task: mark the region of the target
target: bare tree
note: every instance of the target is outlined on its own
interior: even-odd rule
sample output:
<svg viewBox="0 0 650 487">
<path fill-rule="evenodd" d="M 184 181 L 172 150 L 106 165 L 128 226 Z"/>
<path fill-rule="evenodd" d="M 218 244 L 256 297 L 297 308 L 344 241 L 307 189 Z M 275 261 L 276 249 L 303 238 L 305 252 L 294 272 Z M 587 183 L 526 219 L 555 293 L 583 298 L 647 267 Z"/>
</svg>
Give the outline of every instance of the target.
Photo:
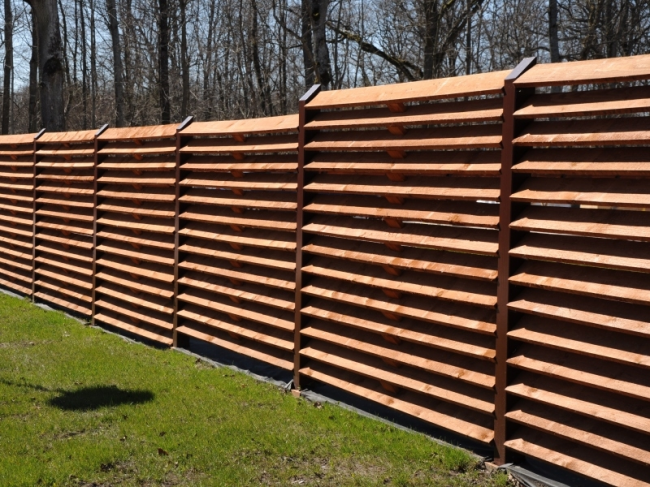
<svg viewBox="0 0 650 487">
<path fill-rule="evenodd" d="M 11 84 L 13 69 L 13 17 L 11 0 L 4 0 L 5 30 L 5 51 L 3 88 L 2 119 L 1 134 L 8 134 L 10 122 L 9 116 L 10 112 L 10 106 L 12 101 Z"/>
<path fill-rule="evenodd" d="M 59 23 L 57 4 L 56 0 L 25 0 L 32 8 L 35 14 L 39 45 L 40 96 L 42 120 L 43 125 L 50 131 L 60 131 L 65 130 L 64 106 L 63 92 L 64 76 L 63 51 Z"/>
<path fill-rule="evenodd" d="M 117 127 L 124 127 L 124 107 L 123 84 L 123 73 L 118 22 L 117 12 L 115 0 L 106 0 L 106 5 L 108 17 L 108 27 L 111 37 L 112 42 L 113 58 L 114 82 L 115 97 L 116 117 L 115 123 Z"/>
</svg>

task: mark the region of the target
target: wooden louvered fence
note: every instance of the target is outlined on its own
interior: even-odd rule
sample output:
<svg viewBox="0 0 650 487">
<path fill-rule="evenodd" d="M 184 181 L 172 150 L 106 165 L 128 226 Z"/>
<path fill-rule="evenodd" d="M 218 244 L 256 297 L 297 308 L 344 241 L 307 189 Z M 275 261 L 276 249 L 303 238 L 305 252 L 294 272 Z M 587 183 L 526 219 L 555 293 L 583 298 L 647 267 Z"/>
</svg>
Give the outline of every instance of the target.
<svg viewBox="0 0 650 487">
<path fill-rule="evenodd" d="M 260 119 L 119 129 L 0 137 L 0 286 L 160 344 L 187 347 L 191 337 L 293 372 L 296 389 L 323 383 L 429 423 L 442 430 L 494 448 L 496 462 L 541 461 L 611 485 L 650 486 L 650 194 L 650 56 L 537 66 L 533 58 L 523 61 L 514 71 L 332 92 L 312 88 L 300 101 L 300 114 Z"/>
</svg>

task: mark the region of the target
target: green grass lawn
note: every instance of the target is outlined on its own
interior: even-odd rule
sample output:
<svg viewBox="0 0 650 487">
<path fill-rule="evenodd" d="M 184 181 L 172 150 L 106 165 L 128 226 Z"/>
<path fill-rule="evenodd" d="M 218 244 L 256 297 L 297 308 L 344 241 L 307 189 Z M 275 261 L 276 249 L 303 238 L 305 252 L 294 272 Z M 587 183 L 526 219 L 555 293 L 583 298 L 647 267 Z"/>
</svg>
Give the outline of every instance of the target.
<svg viewBox="0 0 650 487">
<path fill-rule="evenodd" d="M 0 294 L 0 486 L 217 485 L 374 485 L 507 486 L 504 474 L 487 474 L 467 452 L 436 444 L 422 435 L 406 432 L 330 404 L 316 405 L 227 368 L 214 368 L 185 354 L 133 344 L 65 317 L 62 313 L 45 311 L 25 301 Z"/>
</svg>

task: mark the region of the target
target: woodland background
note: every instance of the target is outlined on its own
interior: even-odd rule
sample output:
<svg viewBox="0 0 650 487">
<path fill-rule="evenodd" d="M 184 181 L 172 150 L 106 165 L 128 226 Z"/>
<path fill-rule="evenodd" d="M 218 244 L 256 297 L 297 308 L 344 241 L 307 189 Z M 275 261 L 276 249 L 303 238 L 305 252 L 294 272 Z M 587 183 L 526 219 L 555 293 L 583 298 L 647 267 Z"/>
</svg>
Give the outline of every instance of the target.
<svg viewBox="0 0 650 487">
<path fill-rule="evenodd" d="M 513 68 L 523 57 L 536 56 L 545 63 L 650 53 L 650 0 L 4 0 L 1 38 L 4 67 L 2 75 L 2 133 L 35 132 L 43 125 L 41 101 L 47 83 L 42 74 L 59 69 L 61 106 L 53 108 L 58 118 L 47 129 L 76 130 L 95 128 L 107 122 L 116 127 L 180 122 L 188 114 L 199 120 L 232 119 L 295 113 L 299 97 L 316 81 L 334 89 L 410 81 Z M 58 23 L 59 42 L 51 25 Z M 49 30 L 42 29 L 47 16 Z"/>
</svg>

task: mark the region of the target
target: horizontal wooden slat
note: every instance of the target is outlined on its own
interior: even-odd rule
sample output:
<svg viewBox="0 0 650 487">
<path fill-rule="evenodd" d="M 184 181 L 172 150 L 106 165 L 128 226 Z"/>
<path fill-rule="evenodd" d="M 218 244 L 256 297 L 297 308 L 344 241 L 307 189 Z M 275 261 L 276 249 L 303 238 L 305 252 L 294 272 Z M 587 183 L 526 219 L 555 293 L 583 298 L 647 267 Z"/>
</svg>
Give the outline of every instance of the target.
<svg viewBox="0 0 650 487">
<path fill-rule="evenodd" d="M 368 266 L 318 259 L 313 260 L 311 264 L 302 268 L 304 273 L 370 286 L 375 288 L 391 290 L 397 293 L 405 293 L 449 301 L 455 301 L 473 305 L 489 307 L 496 306 L 496 287 L 490 284 L 477 281 L 444 277 L 440 277 L 433 281 L 425 274 L 415 273 L 402 274 L 399 278 L 392 278 L 385 272 Z"/>
<path fill-rule="evenodd" d="M 424 201 L 409 199 L 400 205 L 391 204 L 382 197 L 374 196 L 349 196 L 317 195 L 304 208 L 305 212 L 333 215 L 341 215 L 380 218 L 390 218 L 398 220 L 414 221 L 490 228 L 496 228 L 498 224 L 498 205 L 493 205 L 458 201 L 450 202 L 442 201 L 438 202 Z"/>
<path fill-rule="evenodd" d="M 295 307 L 293 295 L 283 291 L 254 285 L 249 283 L 243 283 L 236 286 L 229 282 L 224 278 L 219 279 L 214 277 L 200 274 L 196 275 L 190 277 L 186 275 L 178 279 L 179 285 L 211 292 L 225 296 L 235 301 L 247 301 L 261 304 L 277 308 L 282 310 L 293 311 Z"/>
<path fill-rule="evenodd" d="M 143 248 L 151 248 L 163 250 L 174 250 L 174 244 L 168 236 L 155 234 L 149 234 L 145 237 L 137 237 L 130 231 L 116 228 L 109 231 L 103 230 L 97 232 L 97 238 L 126 243 L 137 249 Z"/>
<path fill-rule="evenodd" d="M 192 293 L 186 293 L 179 294 L 178 300 L 183 302 L 192 304 L 205 309 L 208 314 L 212 310 L 217 311 L 232 317 L 238 317 L 235 321 L 246 320 L 287 331 L 293 331 L 294 327 L 293 321 L 287 320 L 288 314 L 278 310 L 271 308 L 253 305 L 247 305 L 246 308 L 230 304 L 226 304 L 222 301 L 214 301 L 204 294 Z M 293 351 L 293 343 L 289 349 Z"/>
<path fill-rule="evenodd" d="M 387 153 L 365 152 L 330 152 L 318 153 L 314 156 L 313 160 L 305 165 L 305 170 L 312 172 L 317 171 L 344 174 L 350 173 L 359 174 L 367 174 L 444 175 L 449 174 L 456 175 L 487 176 L 498 177 L 500 168 L 500 150 L 481 150 L 471 151 L 455 150 L 453 151 L 415 152 L 406 154 L 403 159 L 391 158 Z"/>
<path fill-rule="evenodd" d="M 34 293 L 34 299 L 48 302 L 57 306 L 61 308 L 67 309 L 79 314 L 87 316 L 91 314 L 91 310 L 89 307 L 74 303 L 66 299 L 60 298 L 62 297 L 53 296 L 47 292 L 41 291 Z"/>
<path fill-rule="evenodd" d="M 572 295 L 569 300 L 563 294 L 551 293 L 533 289 L 526 289 L 517 295 L 515 299 L 508 304 L 509 308 L 515 311 L 544 317 L 557 319 L 571 323 L 602 328 L 608 330 L 617 331 L 646 337 L 650 337 L 650 321 L 647 316 L 647 307 L 618 302 L 614 307 L 609 301 L 576 295 Z"/>
<path fill-rule="evenodd" d="M 395 337 L 402 340 L 437 349 L 483 360 L 492 360 L 496 357 L 493 338 L 476 334 L 471 335 L 466 331 L 444 327 L 438 327 L 434 325 L 413 320 L 407 320 L 396 322 L 376 313 L 371 314 L 366 310 L 343 304 L 321 301 L 311 303 L 300 311 L 303 315 L 323 321 L 340 324 L 367 333 Z"/>
<path fill-rule="evenodd" d="M 97 205 L 98 211 L 103 211 L 113 213 L 126 214 L 136 216 L 147 216 L 157 218 L 166 218 L 170 219 L 175 217 L 175 213 L 173 210 L 160 209 L 166 207 L 162 205 L 141 204 L 140 206 L 129 205 L 131 206 L 116 204 L 106 204 L 104 203 Z"/>
<path fill-rule="evenodd" d="M 44 232 L 39 232 L 37 235 L 37 241 L 43 240 L 61 245 L 65 249 L 72 247 L 79 248 L 85 250 L 91 250 L 93 245 L 92 242 L 81 236 L 73 235 L 67 235 L 63 236 Z"/>
<path fill-rule="evenodd" d="M 501 99 L 495 98 L 462 102 L 451 102 L 416 105 L 401 113 L 394 113 L 386 108 L 368 109 L 364 110 L 332 111 L 319 113 L 310 121 L 305 124 L 307 130 L 361 128 L 387 126 L 406 126 L 430 124 L 500 121 L 503 113 L 503 104 Z"/>
<path fill-rule="evenodd" d="M 148 141 L 138 145 L 132 142 L 109 142 L 97 152 L 101 155 L 117 155 L 136 154 L 149 155 L 174 154 L 176 149 L 174 140 L 159 140 L 155 141 Z"/>
<path fill-rule="evenodd" d="M 316 177 L 304 187 L 305 192 L 314 192 L 343 194 L 386 195 L 416 198 L 461 200 L 477 201 L 475 200 L 498 201 L 500 193 L 497 180 L 488 178 L 476 179 L 463 178 L 461 179 L 417 177 L 400 183 L 392 182 L 385 178 L 373 176 L 327 176 L 323 175 Z"/>
<path fill-rule="evenodd" d="M 136 323 L 143 322 L 167 330 L 172 330 L 173 325 L 171 320 L 162 320 L 155 317 L 149 312 L 145 313 L 141 313 L 133 309 L 130 309 L 102 299 L 98 299 L 95 304 L 99 308 L 109 310 L 113 312 L 127 317 L 136 321 Z"/>
<path fill-rule="evenodd" d="M 278 289 L 291 290 L 295 289 L 295 283 L 289 280 L 280 278 L 277 271 L 259 267 L 251 268 L 247 266 L 240 270 L 226 267 L 223 263 L 203 258 L 193 257 L 187 257 L 183 262 L 179 264 L 180 268 L 240 281 L 253 283 L 267 286 Z M 287 272 L 285 275 L 290 276 Z"/>
<path fill-rule="evenodd" d="M 262 351 L 258 349 L 218 337 L 195 329 L 189 326 L 186 325 L 178 327 L 177 332 L 218 346 L 242 355 L 247 357 L 251 357 L 257 360 L 269 363 L 283 369 L 290 370 L 293 368 L 293 361 L 281 358 Z"/>
<path fill-rule="evenodd" d="M 622 179 L 583 179 L 529 178 L 511 197 L 512 201 L 523 202 L 531 202 L 577 204 L 585 204 L 603 206 L 628 207 L 650 207 L 650 190 L 646 181 L 642 180 Z"/>
<path fill-rule="evenodd" d="M 20 293 L 24 295 L 32 295 L 32 288 L 13 281 L 4 278 L 3 274 L 0 270 L 0 287 L 11 289 L 12 291 Z"/>
<path fill-rule="evenodd" d="M 193 221 L 203 223 L 211 223 L 221 225 L 233 225 L 237 227 L 252 228 L 292 232 L 296 230 L 295 214 L 285 212 L 248 212 L 244 214 L 239 214 L 219 208 L 215 209 L 204 209 L 200 207 L 196 207 L 184 212 L 180 215 L 181 220 Z"/>
<path fill-rule="evenodd" d="M 130 291 L 127 293 L 119 291 L 109 286 L 100 285 L 95 289 L 97 294 L 109 296 L 130 304 L 132 306 L 137 309 L 141 307 L 149 309 L 170 315 L 173 313 L 173 307 L 165 305 L 149 297 L 145 299 L 134 296 L 134 293 Z"/>
<path fill-rule="evenodd" d="M 203 154 L 244 153 L 248 153 L 252 152 L 261 153 L 286 152 L 297 151 L 298 147 L 298 135 L 290 135 L 256 136 L 246 138 L 245 142 L 237 142 L 231 138 L 216 138 L 194 139 L 180 149 L 181 153 Z"/>
<path fill-rule="evenodd" d="M 489 124 L 487 125 L 471 125 L 444 127 L 439 127 L 435 129 L 415 129 L 407 131 L 404 136 L 394 135 L 387 131 L 373 131 L 375 130 L 344 132 L 320 132 L 309 142 L 305 146 L 305 150 L 316 151 L 378 151 L 397 150 L 414 151 L 421 150 L 469 148 L 501 148 L 501 124 Z"/>
<path fill-rule="evenodd" d="M 585 359 L 579 356 L 555 350 L 542 348 L 522 343 L 518 348 L 515 356 L 511 357 L 507 361 L 510 366 L 536 373 L 582 385 L 599 389 L 605 393 L 631 397 L 642 400 L 650 401 L 650 378 L 645 374 L 639 374 L 638 369 L 627 367 L 617 364 Z"/>
<path fill-rule="evenodd" d="M 64 287 L 71 285 L 84 290 L 90 291 L 92 288 L 92 283 L 90 279 L 84 280 L 77 277 L 73 277 L 68 274 L 62 274 L 57 270 L 49 270 L 50 267 L 45 268 L 37 266 L 35 272 L 36 276 L 44 276 L 54 280 L 63 284 Z M 92 274 L 88 274 L 89 278 Z"/>
<path fill-rule="evenodd" d="M 141 263 L 138 265 L 133 265 L 124 259 L 122 259 L 115 257 L 109 258 L 99 258 L 95 261 L 97 265 L 112 269 L 129 274 L 136 280 L 136 276 L 143 277 L 166 283 L 172 283 L 174 278 L 173 272 L 169 269 L 155 265 Z"/>
<path fill-rule="evenodd" d="M 170 267 L 174 265 L 174 260 L 171 253 L 168 254 L 151 249 L 144 250 L 136 250 L 129 246 L 110 241 L 108 242 L 104 242 L 97 246 L 97 251 L 112 255 L 116 255 L 131 259 L 134 263 L 137 262 L 143 261 Z"/>
<path fill-rule="evenodd" d="M 66 272 L 72 272 L 86 276 L 92 276 L 92 270 L 89 265 L 83 266 L 56 259 L 41 256 L 37 256 L 34 260 L 36 262 L 59 268 Z M 68 280 L 68 276 L 62 276 L 63 279 Z M 37 245 L 37 250 L 40 250 L 38 246 Z M 70 282 L 74 284 L 74 280 Z M 41 272 L 37 271 L 39 273 Z"/>
<path fill-rule="evenodd" d="M 0 269 L 0 273 L 5 278 L 12 282 L 19 281 L 25 285 L 31 285 L 32 279 L 31 273 L 26 273 L 14 272 L 14 270 L 9 270 L 6 266 Z"/>
<path fill-rule="evenodd" d="M 604 459 L 598 457 L 587 460 L 579 457 L 578 446 L 567 444 L 558 439 L 541 438 L 537 435 L 531 435 L 524 439 L 520 438 L 506 441 L 504 446 L 519 452 L 562 467 L 613 486 L 648 487 L 649 483 L 630 476 L 631 472 L 627 471 L 623 473 L 615 470 L 617 466 L 614 459 L 604 464 Z M 637 474 L 642 473 L 637 470 Z"/>
<path fill-rule="evenodd" d="M 153 202 L 174 202 L 176 197 L 171 192 L 164 190 L 160 190 L 148 189 L 146 193 L 140 191 L 136 192 L 132 189 L 126 189 L 118 187 L 109 187 L 112 189 L 101 189 L 96 193 L 99 197 L 123 200 Z"/>
<path fill-rule="evenodd" d="M 483 415 L 450 405 L 442 403 L 432 402 L 430 398 L 426 401 L 417 401 L 418 394 L 407 392 L 397 397 L 389 394 L 381 388 L 378 382 L 369 380 L 363 380 L 359 376 L 343 372 L 334 368 L 318 364 L 302 368 L 300 374 L 325 383 L 406 414 L 417 417 L 425 421 L 451 431 L 457 432 L 479 441 L 487 443 L 493 440 L 494 435 L 491 427 L 481 418 L 476 418 Z"/>
<path fill-rule="evenodd" d="M 179 247 L 180 251 L 195 255 L 219 259 L 242 264 L 249 264 L 276 269 L 290 271 L 295 271 L 295 260 L 292 254 L 274 252 L 267 249 L 246 249 L 246 251 L 229 251 L 217 246 L 197 242 L 197 244 L 184 244 Z"/>
<path fill-rule="evenodd" d="M 94 316 L 96 322 L 104 323 L 111 326 L 121 329 L 128 332 L 166 345 L 171 346 L 173 342 L 171 338 L 142 328 L 115 317 L 109 316 L 103 313 L 99 313 Z"/>
<path fill-rule="evenodd" d="M 37 193 L 49 193 L 64 194 L 84 196 L 92 196 L 94 193 L 93 189 L 69 186 L 63 186 L 48 184 L 41 184 L 36 187 Z"/>
<path fill-rule="evenodd" d="M 185 236 L 237 245 L 282 250 L 295 251 L 296 246 L 295 241 L 295 237 L 291 233 L 283 232 L 274 232 L 270 234 L 269 231 L 257 230 L 252 230 L 241 233 L 235 231 L 227 227 L 211 227 L 206 232 L 205 225 L 190 223 L 179 230 L 179 234 Z"/>
<path fill-rule="evenodd" d="M 513 172 L 547 175 L 606 176 L 613 177 L 617 176 L 636 177 L 650 177 L 650 154 L 645 148 L 633 147 L 625 148 L 594 148 L 532 149 L 528 150 L 517 164 L 513 165 Z"/>
<path fill-rule="evenodd" d="M 612 271 L 576 266 L 556 265 L 538 262 L 529 262 L 520 267 L 509 280 L 510 283 L 525 286 L 582 295 L 610 300 L 646 305 L 650 304 L 650 280 L 643 274 Z"/>
<path fill-rule="evenodd" d="M 516 406 L 506 414 L 508 420 L 533 428 L 540 431 L 551 432 L 556 436 L 636 462 L 643 464 L 650 464 L 650 453 L 643 443 L 648 438 L 625 430 L 612 428 L 603 423 L 586 418 L 581 418 L 570 413 L 536 404 L 527 404 L 523 406 Z"/>
<path fill-rule="evenodd" d="M 443 227 L 428 225 L 407 224 L 403 229 L 392 228 L 381 222 L 376 222 L 358 219 L 349 219 L 330 217 L 316 217 L 303 228 L 304 232 L 334 237 L 381 243 L 392 243 L 400 245 L 441 250 L 475 253 L 485 255 L 496 255 L 497 251 L 496 232 L 471 229 Z"/>
<path fill-rule="evenodd" d="M 231 172 L 235 171 L 246 172 L 294 172 L 298 169 L 297 154 L 287 154 L 259 155 L 248 155 L 243 158 L 236 159 L 231 156 L 207 156 L 195 155 L 188 158 L 186 162 L 181 165 L 181 171 L 214 172 Z"/>
<path fill-rule="evenodd" d="M 222 191 L 210 190 L 190 189 L 178 199 L 183 203 L 189 203 L 229 207 L 264 209 L 291 211 L 297 208 L 295 193 L 283 192 L 270 192 L 254 191 L 246 192 L 244 196 L 239 196 L 227 190 Z"/>
<path fill-rule="evenodd" d="M 533 122 L 524 129 L 523 133 L 513 140 L 513 144 L 517 146 L 555 146 L 640 145 L 650 143 L 650 121 L 645 117 L 633 117 L 629 118 L 597 119 L 544 122 Z"/>
<path fill-rule="evenodd" d="M 523 107 L 517 110 L 514 114 L 516 118 L 534 118 L 583 116 L 643 112 L 650 112 L 650 89 L 646 86 L 632 87 L 548 94 L 537 94 L 526 101 Z"/>
<path fill-rule="evenodd" d="M 303 294 L 319 297 L 337 303 L 349 304 L 379 312 L 386 312 L 398 317 L 402 316 L 435 324 L 473 331 L 485 334 L 492 335 L 496 329 L 494 322 L 494 311 L 484 308 L 470 307 L 449 302 L 437 301 L 408 296 L 401 299 L 399 303 L 395 303 L 384 295 L 381 291 L 361 287 L 348 283 L 320 280 L 314 281 L 302 289 Z"/>
<path fill-rule="evenodd" d="M 35 285 L 36 289 L 43 288 L 55 293 L 86 303 L 91 303 L 92 299 L 90 295 L 78 292 L 68 288 L 42 280 L 36 280 Z M 89 314 L 90 314 L 90 309 L 83 307 L 85 306 L 78 306 Z M 70 303 L 70 305 L 65 306 L 77 311 L 77 309 L 73 307 L 73 303 Z M 65 302 L 69 300 L 61 300 Z"/>
<path fill-rule="evenodd" d="M 189 307 L 178 312 L 179 316 L 226 332 L 231 333 L 287 351 L 293 351 L 293 341 L 286 338 L 291 334 L 279 335 L 269 328 L 259 325 L 246 322 L 238 324 L 222 320 L 216 317 L 209 309 L 193 307 Z M 182 295 L 184 298 L 188 295 Z"/>
<path fill-rule="evenodd" d="M 394 269 L 414 270 L 423 272 L 491 281 L 497 278 L 496 260 L 492 258 L 468 254 L 458 254 L 447 252 L 440 252 L 414 248 L 403 248 L 399 253 L 380 245 L 364 242 L 352 241 L 340 239 L 329 239 L 317 237 L 309 244 L 303 247 L 303 252 L 330 258 L 377 265 Z"/>
<path fill-rule="evenodd" d="M 191 173 L 179 183 L 181 186 L 220 189 L 260 191 L 294 191 L 297 189 L 296 174 L 247 174 L 240 178 L 225 174 Z"/>
<path fill-rule="evenodd" d="M 69 249 L 58 248 L 47 245 L 40 243 L 36 248 L 36 252 L 61 257 L 65 260 L 71 260 L 81 262 L 88 265 L 92 264 L 93 260 L 89 252 L 78 252 L 73 249 Z"/>
<path fill-rule="evenodd" d="M 174 231 L 174 226 L 171 224 L 160 224 L 160 220 L 150 219 L 138 220 L 134 218 L 130 220 L 130 221 L 115 215 L 109 214 L 97 219 L 97 224 L 122 229 L 134 230 L 137 232 L 142 231 L 156 233 L 166 235 L 171 235 Z"/>
<path fill-rule="evenodd" d="M 575 325 L 569 326 L 561 322 L 533 316 L 525 316 L 516 322 L 515 328 L 508 332 L 508 336 L 512 339 L 540 346 L 574 353 L 598 359 L 646 368 L 650 368 L 650 341 L 633 336 L 601 331 L 593 328 L 586 328 Z"/>
<path fill-rule="evenodd" d="M 51 230 L 61 231 L 64 235 L 68 233 L 83 235 L 88 236 L 92 236 L 93 232 L 92 228 L 87 228 L 69 223 L 62 224 L 54 221 L 49 220 L 47 221 L 37 221 L 35 225 L 38 228 L 42 228 L 46 229 Z"/>
<path fill-rule="evenodd" d="M 518 219 L 511 223 L 510 227 L 515 230 L 585 236 L 642 241 L 650 241 L 650 215 L 645 212 L 614 210 L 608 211 L 604 210 L 540 207 L 532 207 L 525 210 Z"/>
<path fill-rule="evenodd" d="M 639 242 L 614 241 L 605 239 L 590 239 L 579 237 L 563 237 L 554 235 L 530 234 L 523 238 L 510 252 L 511 256 L 525 259 L 583 265 L 636 272 L 650 272 L 650 249 L 645 243 Z"/>
<path fill-rule="evenodd" d="M 173 295 L 173 291 L 168 289 L 164 286 L 161 287 L 157 282 L 155 285 L 146 284 L 132 279 L 124 279 L 108 272 L 100 272 L 102 271 L 96 273 L 96 278 L 118 285 L 126 287 L 126 288 L 164 298 L 171 299 Z"/>
<path fill-rule="evenodd" d="M 470 387 L 450 389 L 444 381 L 438 381 L 436 377 L 416 370 L 391 367 L 381 361 L 382 357 L 416 368 L 422 367 L 428 372 L 432 366 L 436 373 L 445 377 L 453 368 L 446 364 L 395 351 L 387 347 L 378 346 L 352 339 L 346 336 L 340 336 L 320 327 L 311 326 L 301 331 L 302 336 L 329 343 L 313 345 L 311 341 L 301 354 L 313 359 L 333 365 L 342 369 L 403 388 L 480 412 L 490 414 L 494 411 L 493 402 L 489 398 Z M 359 356 L 356 351 L 373 354 L 375 358 Z M 348 350 L 341 349 L 330 345 L 338 342 Z M 478 375 L 470 371 L 465 371 L 469 376 Z"/>
<path fill-rule="evenodd" d="M 571 412 L 620 427 L 646 434 L 650 433 L 650 419 L 648 412 L 647 402 L 628 398 L 622 401 L 620 396 L 613 394 L 605 394 L 601 391 L 570 382 L 553 380 L 542 376 L 533 377 L 525 376 L 526 381 L 517 381 L 506 388 L 507 393 L 533 401 L 550 409 L 555 408 Z"/>
</svg>

